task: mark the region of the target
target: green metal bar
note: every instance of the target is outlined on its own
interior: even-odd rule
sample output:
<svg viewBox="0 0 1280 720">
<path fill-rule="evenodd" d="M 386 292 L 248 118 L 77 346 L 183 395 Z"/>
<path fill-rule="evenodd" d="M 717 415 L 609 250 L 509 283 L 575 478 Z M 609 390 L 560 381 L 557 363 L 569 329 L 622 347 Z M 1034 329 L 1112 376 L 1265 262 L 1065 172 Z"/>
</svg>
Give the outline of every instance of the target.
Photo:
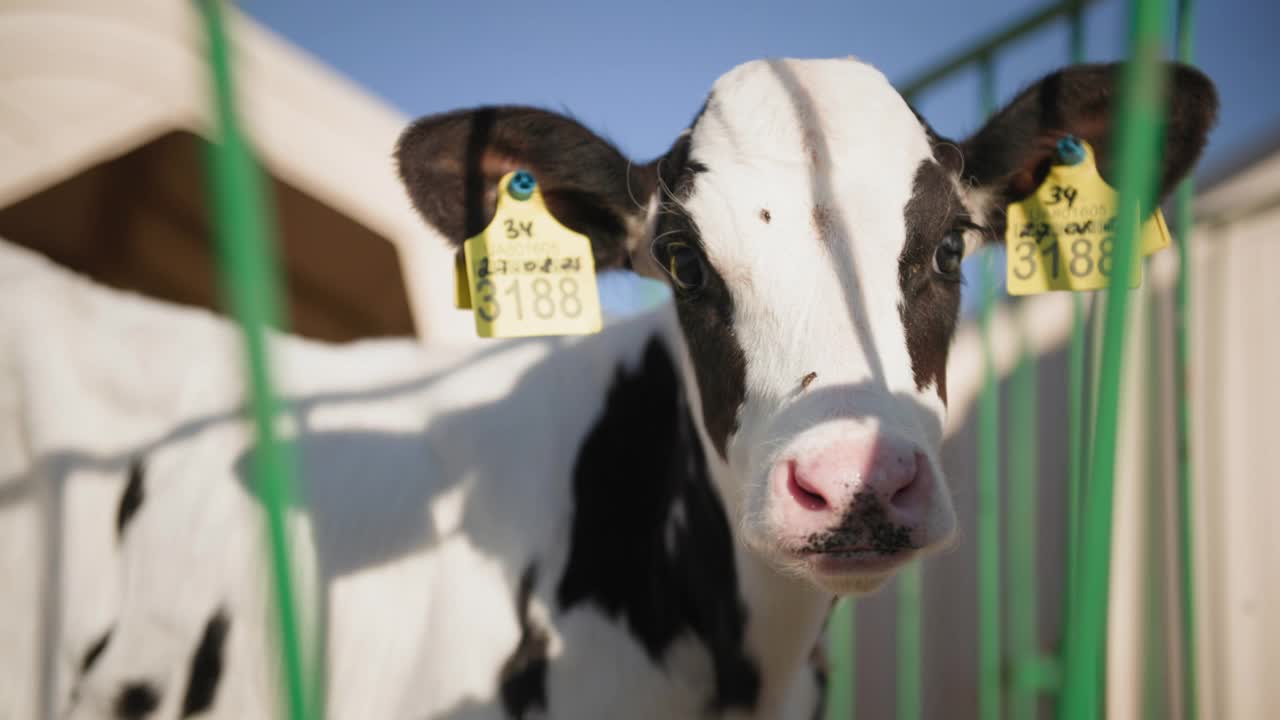
<svg viewBox="0 0 1280 720">
<path fill-rule="evenodd" d="M 1001 679 L 1001 653 L 999 481 L 999 393 L 991 345 L 991 316 L 996 284 L 992 253 L 987 251 L 982 259 L 979 317 L 984 359 L 984 381 L 979 399 L 978 472 L 978 527 L 977 531 L 979 614 L 978 622 L 979 644 L 979 717 L 985 720 L 999 720 L 1002 714 Z M 981 102 L 984 115 L 989 116 L 994 113 L 996 105 L 995 69 L 990 55 L 979 60 Z"/>
<path fill-rule="evenodd" d="M 852 598 L 844 598 L 837 603 L 829 620 L 827 642 L 831 650 L 825 711 L 825 720 L 853 720 L 855 716 L 856 668 L 856 601 Z"/>
<path fill-rule="evenodd" d="M 1001 48 L 1053 22 L 1062 16 L 1093 4 L 1097 0 L 1066 0 L 1048 5 L 1021 18 L 994 32 L 972 46 L 964 49 L 941 63 L 925 70 L 901 85 L 903 95 L 910 100 L 915 98 L 926 89 L 963 70 L 975 63 L 979 65 Z"/>
<path fill-rule="evenodd" d="M 1175 351 L 1174 370 L 1174 391 L 1177 408 L 1177 433 L 1176 444 L 1179 557 L 1180 561 L 1180 617 L 1182 656 L 1181 680 L 1183 715 L 1187 720 L 1196 720 L 1198 715 L 1197 641 L 1196 636 L 1194 566 L 1194 522 L 1192 512 L 1191 415 L 1189 391 L 1191 284 L 1192 260 L 1191 251 L 1194 189 L 1193 180 L 1189 177 L 1179 185 L 1176 194 L 1175 221 L 1175 240 L 1180 258 L 1174 312 Z M 1194 0 L 1178 0 L 1176 55 L 1180 61 L 1190 64 L 1194 59 Z"/>
<path fill-rule="evenodd" d="M 918 720 L 921 716 L 921 676 L 921 609 L 922 561 L 916 560 L 903 570 L 898 581 L 898 611 L 897 636 L 898 646 L 897 655 L 896 712 L 898 720 Z"/>
<path fill-rule="evenodd" d="M 1082 530 L 1083 544 L 1080 559 L 1080 582 L 1067 627 L 1063 711 L 1068 720 L 1095 718 L 1099 711 L 1109 584 L 1114 475 L 1128 291 L 1126 282 L 1114 282 L 1108 291 L 1090 484 Z M 1113 278 L 1127 278 L 1137 258 L 1138 202 L 1152 198 L 1164 110 L 1162 101 L 1164 77 L 1160 67 L 1162 30 L 1167 16 L 1165 0 L 1133 0 L 1130 61 L 1125 65 L 1117 137 L 1112 146 L 1118 154 L 1119 220 L 1115 241 Z"/>
<path fill-rule="evenodd" d="M 1085 12 L 1085 3 L 1077 3 L 1069 10 L 1069 25 L 1070 59 L 1072 63 L 1083 63 L 1086 57 Z"/>
<path fill-rule="evenodd" d="M 1163 424 L 1159 419 L 1168 416 L 1170 399 L 1158 391 L 1147 391 L 1145 395 L 1145 415 L 1143 445 L 1146 452 L 1146 474 L 1133 479 L 1141 483 L 1143 501 L 1142 576 L 1141 594 L 1143 602 L 1141 648 L 1141 715 L 1148 720 L 1167 720 L 1174 713 L 1169 698 L 1169 632 L 1170 609 L 1167 588 L 1167 543 L 1169 489 L 1165 481 L 1169 469 L 1162 440 L 1166 439 Z M 1144 368 L 1141 376 L 1155 389 L 1160 389 L 1166 352 L 1166 338 L 1159 321 L 1161 312 L 1150 291 L 1139 291 L 1135 300 L 1139 305 L 1144 323 Z"/>
<path fill-rule="evenodd" d="M 1069 616 L 1073 593 L 1078 581 L 1078 557 L 1080 545 L 1080 522 L 1083 497 L 1084 471 L 1087 456 L 1084 439 L 1085 430 L 1085 418 L 1089 417 L 1089 390 L 1087 386 L 1087 339 L 1085 298 L 1082 293 L 1072 293 L 1072 327 L 1068 358 L 1068 453 L 1067 466 L 1066 557 L 1065 580 L 1063 584 L 1062 617 Z M 1070 15 L 1070 52 L 1072 64 L 1084 62 L 1086 52 L 1083 7 L 1079 7 Z"/>
<path fill-rule="evenodd" d="M 209 146 L 207 156 L 209 191 L 219 248 L 223 290 L 242 329 L 245 346 L 251 410 L 257 434 L 252 466 L 267 510 L 267 526 L 280 637 L 280 652 L 286 678 L 288 716 L 294 720 L 307 718 L 298 625 L 284 512 L 293 494 L 295 467 L 291 449 L 276 437 L 274 422 L 281 409 L 271 383 L 267 330 L 282 320 L 268 208 L 264 204 L 260 178 L 237 122 L 227 39 L 224 29 L 221 0 L 200 1 L 207 37 L 216 124 L 216 141 Z"/>
<path fill-rule="evenodd" d="M 1035 716 L 1038 691 L 1035 675 L 1039 660 L 1037 609 L 1038 605 L 1036 572 L 1038 495 L 1038 363 L 1034 349 L 1026 347 L 1010 382 L 1008 516 L 1010 595 L 1009 638 L 1010 652 L 1014 662 L 1014 676 L 1010 691 L 1009 715 L 1014 718 L 1030 718 Z"/>
<path fill-rule="evenodd" d="M 1069 614 L 1072 593 L 1078 582 L 1078 559 L 1080 544 L 1080 528 L 1086 455 L 1084 437 L 1086 430 L 1084 424 L 1088 414 L 1087 359 L 1087 313 L 1083 297 L 1078 293 L 1073 293 L 1072 328 L 1068 359 L 1068 441 L 1067 532 L 1065 581 L 1063 610 L 1064 616 Z"/>
</svg>

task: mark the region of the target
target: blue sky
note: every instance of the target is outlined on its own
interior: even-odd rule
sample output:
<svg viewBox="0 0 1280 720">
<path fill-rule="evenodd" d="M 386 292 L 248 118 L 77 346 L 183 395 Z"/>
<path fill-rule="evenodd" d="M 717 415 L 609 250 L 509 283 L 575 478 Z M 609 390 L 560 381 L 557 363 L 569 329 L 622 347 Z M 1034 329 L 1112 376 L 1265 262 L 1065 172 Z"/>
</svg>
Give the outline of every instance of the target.
<svg viewBox="0 0 1280 720">
<path fill-rule="evenodd" d="M 741 61 L 764 56 L 857 56 L 876 65 L 898 83 L 999 26 L 1043 4 L 1032 0 L 901 0 L 872 3 L 791 0 L 787 2 L 554 2 L 437 2 L 246 0 L 241 7 L 278 33 L 406 113 L 414 116 L 486 103 L 522 103 L 567 110 L 638 160 L 660 155 L 693 115 L 716 77 Z M 1273 0 L 1219 0 L 1201 4 L 1197 19 L 1197 61 L 1219 85 L 1224 109 L 1201 170 L 1235 158 L 1265 135 L 1280 132 L 1280 46 L 1274 34 L 1280 26 L 1280 3 Z M 1001 100 L 1066 60 L 1067 40 L 1065 26 L 1044 31 L 1014 46 L 997 64 Z M 979 123 L 975 77 L 962 76 L 924 98 L 919 108 L 941 133 L 962 137 Z M 1087 13 L 1089 60 L 1119 59 L 1123 54 L 1127 32 L 1127 2 L 1102 0 Z"/>
</svg>

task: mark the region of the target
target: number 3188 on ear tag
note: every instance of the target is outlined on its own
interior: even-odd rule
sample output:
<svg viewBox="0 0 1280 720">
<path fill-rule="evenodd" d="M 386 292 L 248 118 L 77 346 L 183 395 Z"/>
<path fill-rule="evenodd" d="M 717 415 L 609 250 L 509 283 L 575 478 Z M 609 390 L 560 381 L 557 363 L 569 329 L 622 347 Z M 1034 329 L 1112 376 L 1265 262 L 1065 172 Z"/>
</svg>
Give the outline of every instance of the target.
<svg viewBox="0 0 1280 720">
<path fill-rule="evenodd" d="M 601 328 L 601 313 L 590 239 L 561 225 L 549 212 L 533 176 L 522 170 L 505 175 L 500 182 L 495 217 L 486 229 L 463 243 L 467 283 L 479 337 L 509 337 L 595 333 Z"/>
</svg>

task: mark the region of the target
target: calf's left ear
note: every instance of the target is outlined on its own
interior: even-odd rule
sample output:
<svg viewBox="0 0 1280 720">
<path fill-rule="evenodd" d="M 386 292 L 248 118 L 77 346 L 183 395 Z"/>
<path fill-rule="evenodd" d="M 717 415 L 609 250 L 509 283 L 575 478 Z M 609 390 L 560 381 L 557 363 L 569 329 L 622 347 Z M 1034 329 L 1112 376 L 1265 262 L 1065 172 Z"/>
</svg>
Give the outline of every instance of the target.
<svg viewBox="0 0 1280 720">
<path fill-rule="evenodd" d="M 1111 138 L 1118 105 L 1122 63 L 1075 66 L 1057 71 L 1029 87 L 990 119 L 978 132 L 960 144 L 964 158 L 963 174 L 968 186 L 985 192 L 985 224 L 995 238 L 1004 236 L 1004 206 L 1031 194 L 1040 185 L 1055 160 L 1056 142 L 1068 134 L 1086 141 L 1094 148 L 1102 176 L 1115 188 Z M 1158 199 L 1166 196 L 1196 163 L 1217 116 L 1218 98 L 1213 84 L 1203 73 L 1182 64 L 1166 64 L 1166 93 L 1168 105 L 1158 181 Z"/>
</svg>

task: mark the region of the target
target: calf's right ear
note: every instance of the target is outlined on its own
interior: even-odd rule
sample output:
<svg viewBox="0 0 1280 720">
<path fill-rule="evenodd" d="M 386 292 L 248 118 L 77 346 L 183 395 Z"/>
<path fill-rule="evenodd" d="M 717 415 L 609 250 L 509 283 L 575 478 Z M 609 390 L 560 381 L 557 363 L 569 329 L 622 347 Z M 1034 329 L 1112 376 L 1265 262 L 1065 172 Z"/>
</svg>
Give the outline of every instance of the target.
<svg viewBox="0 0 1280 720">
<path fill-rule="evenodd" d="M 423 218 L 457 247 L 489 225 L 495 213 L 499 180 L 507 173 L 521 168 L 533 173 L 551 213 L 563 225 L 590 238 L 597 269 L 628 267 L 630 247 L 644 228 L 647 203 L 655 184 L 651 168 L 634 165 L 612 145 L 571 118 L 531 107 L 493 106 L 424 117 L 411 125 L 400 137 L 395 154 L 402 180 L 413 203 Z"/>
</svg>

